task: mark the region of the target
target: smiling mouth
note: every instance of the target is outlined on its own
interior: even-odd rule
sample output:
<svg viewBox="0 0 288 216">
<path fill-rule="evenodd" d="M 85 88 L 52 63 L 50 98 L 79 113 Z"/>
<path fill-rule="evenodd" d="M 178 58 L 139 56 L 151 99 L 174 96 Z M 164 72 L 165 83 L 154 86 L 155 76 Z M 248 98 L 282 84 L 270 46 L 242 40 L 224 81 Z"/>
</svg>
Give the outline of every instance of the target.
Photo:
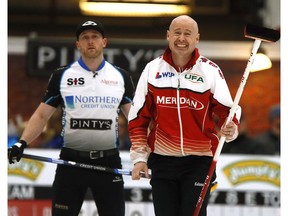
<svg viewBox="0 0 288 216">
<path fill-rule="evenodd" d="M 182 48 L 186 48 L 188 46 L 184 44 L 176 44 L 176 47 Z"/>
</svg>

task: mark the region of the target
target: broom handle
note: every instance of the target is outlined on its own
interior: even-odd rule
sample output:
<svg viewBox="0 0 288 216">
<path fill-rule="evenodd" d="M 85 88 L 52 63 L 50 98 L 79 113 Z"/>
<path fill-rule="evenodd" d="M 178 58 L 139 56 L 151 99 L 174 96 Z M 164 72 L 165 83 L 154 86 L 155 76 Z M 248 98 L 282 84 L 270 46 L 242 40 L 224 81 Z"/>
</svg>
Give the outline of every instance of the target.
<svg viewBox="0 0 288 216">
<path fill-rule="evenodd" d="M 245 86 L 245 85 L 250 73 L 251 67 L 255 58 L 255 56 L 259 48 L 261 43 L 261 39 L 255 39 L 251 53 L 249 59 L 239 86 L 232 106 L 229 113 L 227 120 L 225 124 L 227 125 L 228 122 L 232 121 L 234 116 Z M 216 150 L 210 167 L 203 186 L 201 191 L 199 197 L 193 216 L 198 216 L 199 213 L 203 202 L 207 192 L 213 174 L 220 154 L 224 144 L 226 137 L 222 135 L 220 139 Z"/>
</svg>

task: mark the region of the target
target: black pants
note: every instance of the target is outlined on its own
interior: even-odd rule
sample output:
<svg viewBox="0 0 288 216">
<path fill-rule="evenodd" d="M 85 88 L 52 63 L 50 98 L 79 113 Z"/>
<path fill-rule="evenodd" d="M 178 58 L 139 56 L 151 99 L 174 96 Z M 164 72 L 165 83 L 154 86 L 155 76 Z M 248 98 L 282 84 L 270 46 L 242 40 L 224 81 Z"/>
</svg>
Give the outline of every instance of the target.
<svg viewBox="0 0 288 216">
<path fill-rule="evenodd" d="M 62 165 L 58 165 L 56 171 L 55 178 L 53 184 L 52 216 L 78 216 L 79 213 L 84 200 L 87 189 L 90 188 L 100 216 L 125 216 L 124 183 L 121 175 L 99 171 L 91 170 L 83 168 L 79 168 Z M 72 158 L 75 156 L 64 154 L 66 153 L 61 151 L 60 158 L 64 160 L 75 161 L 83 163 L 114 168 L 121 168 L 121 160 L 118 154 L 97 159 Z"/>
<path fill-rule="evenodd" d="M 167 156 L 163 156 L 152 153 L 149 158 L 148 165 L 152 172 L 152 177 L 150 182 L 152 186 L 152 191 L 154 210 L 156 216 L 189 216 L 193 215 L 201 191 L 210 166 L 212 161 L 212 157 L 200 156 L 173 157 Z M 210 193 L 210 185 L 200 211 L 199 216 L 206 216 L 206 210 Z M 215 180 L 216 176 L 214 172 L 211 182 Z"/>
</svg>

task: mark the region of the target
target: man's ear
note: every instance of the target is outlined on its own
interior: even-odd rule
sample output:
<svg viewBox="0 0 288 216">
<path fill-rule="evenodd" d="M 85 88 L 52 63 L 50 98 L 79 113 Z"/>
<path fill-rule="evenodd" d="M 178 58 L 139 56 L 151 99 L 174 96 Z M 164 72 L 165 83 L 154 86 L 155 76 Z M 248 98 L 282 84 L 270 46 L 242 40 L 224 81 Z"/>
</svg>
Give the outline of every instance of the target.
<svg viewBox="0 0 288 216">
<path fill-rule="evenodd" d="M 200 40 L 200 34 L 198 32 L 198 36 L 196 38 L 196 43 L 198 44 Z"/>
<path fill-rule="evenodd" d="M 166 40 L 169 41 L 169 34 L 170 34 L 169 30 L 167 30 L 166 35 Z"/>
<path fill-rule="evenodd" d="M 107 38 L 103 38 L 103 48 L 105 48 L 106 47 L 108 43 L 108 39 Z"/>
<path fill-rule="evenodd" d="M 80 48 L 79 49 L 79 44 L 78 39 L 75 43 L 76 48 L 79 50 Z"/>
</svg>

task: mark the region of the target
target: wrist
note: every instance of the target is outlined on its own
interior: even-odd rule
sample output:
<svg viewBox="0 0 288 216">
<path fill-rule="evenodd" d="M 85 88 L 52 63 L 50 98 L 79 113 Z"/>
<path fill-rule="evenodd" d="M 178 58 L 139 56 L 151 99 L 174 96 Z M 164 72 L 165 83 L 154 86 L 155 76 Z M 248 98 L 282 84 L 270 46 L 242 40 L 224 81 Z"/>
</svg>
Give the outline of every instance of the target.
<svg viewBox="0 0 288 216">
<path fill-rule="evenodd" d="M 27 142 L 24 140 L 21 139 L 17 142 L 21 144 L 21 147 L 22 145 L 25 149 L 27 146 Z"/>
</svg>

